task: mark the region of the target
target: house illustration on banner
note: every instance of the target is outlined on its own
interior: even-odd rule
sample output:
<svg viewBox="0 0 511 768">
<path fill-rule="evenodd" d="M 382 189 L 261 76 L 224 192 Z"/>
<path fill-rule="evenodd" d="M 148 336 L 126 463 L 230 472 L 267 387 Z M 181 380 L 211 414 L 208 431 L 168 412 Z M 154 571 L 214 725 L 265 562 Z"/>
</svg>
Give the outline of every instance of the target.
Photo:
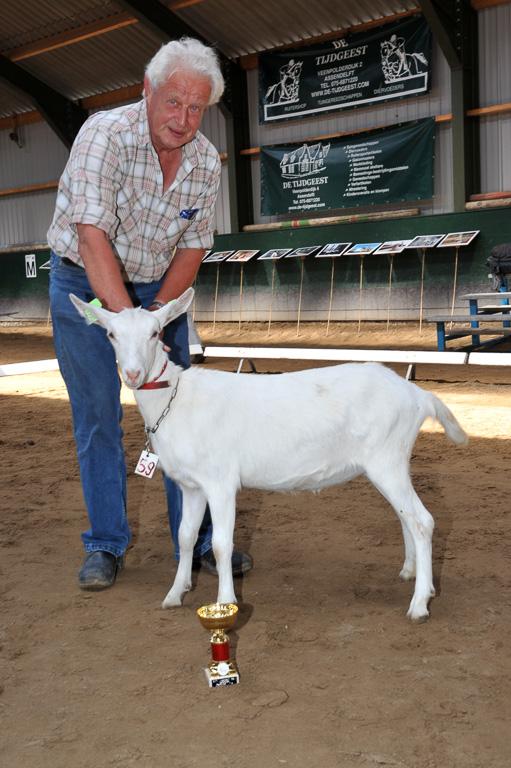
<svg viewBox="0 0 511 768">
<path fill-rule="evenodd" d="M 305 144 L 297 149 L 284 154 L 280 163 L 281 173 L 282 177 L 287 178 L 296 178 L 310 176 L 324 169 L 324 161 L 330 149 L 330 144 L 323 146 L 321 142 L 311 146 Z"/>
</svg>

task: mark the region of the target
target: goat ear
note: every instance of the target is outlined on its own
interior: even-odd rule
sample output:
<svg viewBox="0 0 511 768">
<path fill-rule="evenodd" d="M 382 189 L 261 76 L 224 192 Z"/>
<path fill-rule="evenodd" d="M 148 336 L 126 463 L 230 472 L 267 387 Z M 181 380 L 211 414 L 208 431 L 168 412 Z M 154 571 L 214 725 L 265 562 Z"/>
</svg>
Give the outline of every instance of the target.
<svg viewBox="0 0 511 768">
<path fill-rule="evenodd" d="M 79 312 L 87 321 L 90 324 L 97 322 L 104 327 L 107 327 L 108 319 L 112 313 L 105 309 L 83 301 L 73 294 L 69 294 L 69 298 Z"/>
<path fill-rule="evenodd" d="M 190 287 L 180 296 L 154 313 L 157 317 L 162 327 L 172 320 L 184 313 L 189 308 L 194 296 L 194 289 Z"/>
</svg>

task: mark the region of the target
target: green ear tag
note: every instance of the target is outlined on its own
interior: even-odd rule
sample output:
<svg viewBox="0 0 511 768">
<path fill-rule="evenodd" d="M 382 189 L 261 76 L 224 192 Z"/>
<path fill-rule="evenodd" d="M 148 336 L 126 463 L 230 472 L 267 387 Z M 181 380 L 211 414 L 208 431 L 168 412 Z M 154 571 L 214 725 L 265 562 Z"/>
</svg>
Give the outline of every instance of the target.
<svg viewBox="0 0 511 768">
<path fill-rule="evenodd" d="M 88 320 L 92 323 L 97 322 L 97 318 L 90 312 L 88 310 L 84 310 Z M 90 302 L 88 303 L 93 306 L 102 307 L 102 305 L 99 299 L 95 298 Z"/>
</svg>

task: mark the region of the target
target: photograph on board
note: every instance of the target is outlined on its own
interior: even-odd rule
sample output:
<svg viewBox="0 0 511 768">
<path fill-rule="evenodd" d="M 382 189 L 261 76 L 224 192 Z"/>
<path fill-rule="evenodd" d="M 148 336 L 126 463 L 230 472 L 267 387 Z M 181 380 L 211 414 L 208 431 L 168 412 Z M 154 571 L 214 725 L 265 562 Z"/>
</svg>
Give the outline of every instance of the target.
<svg viewBox="0 0 511 768">
<path fill-rule="evenodd" d="M 281 258 L 290 253 L 291 249 L 289 248 L 283 248 L 279 249 L 274 249 L 266 251 L 265 253 L 258 257 L 258 261 L 260 259 L 262 260 L 267 259 L 276 260 Z"/>
<path fill-rule="evenodd" d="M 258 248 L 257 250 L 241 250 L 237 251 L 231 256 L 227 258 L 227 261 L 234 261 L 245 262 L 247 261 L 259 252 Z"/>
<path fill-rule="evenodd" d="M 428 248 L 435 247 L 445 236 L 445 232 L 444 234 L 430 235 L 421 235 L 417 236 L 410 241 L 406 248 Z"/>
<path fill-rule="evenodd" d="M 362 244 L 355 244 L 345 252 L 348 255 L 365 255 L 373 253 L 382 243 L 364 243 Z"/>
<path fill-rule="evenodd" d="M 206 262 L 216 262 L 224 260 L 228 257 L 234 253 L 234 251 L 221 251 L 212 253 L 208 256 L 203 259 L 203 263 Z"/>
<path fill-rule="evenodd" d="M 376 254 L 387 253 L 398 253 L 404 250 L 408 246 L 411 241 L 409 240 L 396 240 L 394 241 L 387 241 L 382 244 L 375 252 Z"/>
<path fill-rule="evenodd" d="M 317 254 L 316 252 L 316 257 L 334 257 L 342 255 L 349 247 L 352 243 L 332 243 L 325 245 Z"/>
<path fill-rule="evenodd" d="M 477 230 L 478 231 L 470 231 L 462 232 L 448 233 L 442 241 L 438 245 L 438 247 L 456 247 L 468 245 L 477 235 L 481 231 Z"/>
<path fill-rule="evenodd" d="M 286 258 L 297 257 L 304 257 L 315 253 L 321 248 L 320 244 L 315 246 L 309 246 L 301 247 L 297 248 L 286 255 Z"/>
</svg>

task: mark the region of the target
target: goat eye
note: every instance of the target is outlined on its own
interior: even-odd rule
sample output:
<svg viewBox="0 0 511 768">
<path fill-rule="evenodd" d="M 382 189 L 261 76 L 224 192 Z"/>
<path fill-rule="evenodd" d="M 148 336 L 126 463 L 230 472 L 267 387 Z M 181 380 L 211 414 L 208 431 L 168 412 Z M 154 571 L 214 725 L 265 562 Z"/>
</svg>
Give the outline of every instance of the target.
<svg viewBox="0 0 511 768">
<path fill-rule="evenodd" d="M 151 337 L 151 338 L 155 338 L 158 337 L 159 334 L 158 331 L 154 331 Z"/>
<path fill-rule="evenodd" d="M 114 333 L 111 331 L 110 330 L 107 334 L 108 338 L 113 340 L 114 339 L 115 339 Z"/>
</svg>

